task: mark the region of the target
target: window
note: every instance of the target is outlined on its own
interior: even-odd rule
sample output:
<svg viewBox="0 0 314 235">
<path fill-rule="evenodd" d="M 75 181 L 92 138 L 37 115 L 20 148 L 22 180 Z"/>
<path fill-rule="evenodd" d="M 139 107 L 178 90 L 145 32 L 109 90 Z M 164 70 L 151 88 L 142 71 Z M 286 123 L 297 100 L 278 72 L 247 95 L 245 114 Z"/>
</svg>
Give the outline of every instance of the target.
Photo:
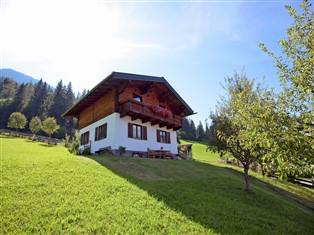
<svg viewBox="0 0 314 235">
<path fill-rule="evenodd" d="M 133 138 L 140 139 L 142 139 L 142 126 L 138 125 L 133 125 L 133 135 L 132 133 Z"/>
<path fill-rule="evenodd" d="M 145 140 L 147 140 L 147 127 L 131 123 L 128 123 L 128 137 L 131 138 Z"/>
<path fill-rule="evenodd" d="M 170 132 L 163 131 L 161 130 L 157 130 L 157 142 L 163 143 L 167 143 L 170 144 L 171 142 L 170 136 Z"/>
<path fill-rule="evenodd" d="M 86 132 L 82 134 L 81 135 L 80 143 L 81 145 L 85 145 L 89 144 L 89 131 Z"/>
<path fill-rule="evenodd" d="M 142 102 L 142 97 L 135 94 L 133 96 L 133 100 L 140 102 Z"/>
<path fill-rule="evenodd" d="M 100 126 L 95 128 L 95 141 L 102 140 L 100 139 L 105 139 L 107 136 L 107 123 L 104 124 Z"/>
</svg>

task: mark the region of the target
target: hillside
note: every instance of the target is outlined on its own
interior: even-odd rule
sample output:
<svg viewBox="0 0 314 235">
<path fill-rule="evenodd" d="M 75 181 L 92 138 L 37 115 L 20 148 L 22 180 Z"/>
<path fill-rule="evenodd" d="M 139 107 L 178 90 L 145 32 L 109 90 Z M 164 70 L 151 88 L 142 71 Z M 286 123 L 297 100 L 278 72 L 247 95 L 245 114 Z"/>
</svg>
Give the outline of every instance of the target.
<svg viewBox="0 0 314 235">
<path fill-rule="evenodd" d="M 86 157 L 70 155 L 63 146 L 48 146 L 44 144 L 5 136 L 1 136 L 3 152 L 1 164 L 2 178 L 1 190 L 2 200 L 0 225 L 2 234 L 39 234 L 43 233 L 58 234 L 212 234 L 311 234 L 314 229 L 313 212 L 269 189 L 267 185 L 252 178 L 252 193 L 245 192 L 241 173 L 231 168 L 195 161 L 118 157 L 92 156 Z M 201 152 L 197 153 L 205 145 L 195 144 L 195 159 L 200 158 Z M 209 153 L 203 158 L 211 158 Z M 313 196 L 313 190 L 307 191 Z"/>
<path fill-rule="evenodd" d="M 39 80 L 25 74 L 14 70 L 12 69 L 0 69 L 0 77 L 5 77 L 12 78 L 18 83 L 29 83 L 27 82 L 37 83 Z"/>
</svg>

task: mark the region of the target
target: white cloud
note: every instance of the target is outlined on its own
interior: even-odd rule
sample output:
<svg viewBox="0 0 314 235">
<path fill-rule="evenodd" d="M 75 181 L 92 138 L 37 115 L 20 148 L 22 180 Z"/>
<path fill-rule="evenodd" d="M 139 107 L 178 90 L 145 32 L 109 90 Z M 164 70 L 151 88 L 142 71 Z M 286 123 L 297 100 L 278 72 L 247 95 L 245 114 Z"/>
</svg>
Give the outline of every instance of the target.
<svg viewBox="0 0 314 235">
<path fill-rule="evenodd" d="M 2 24 L 1 35 L 4 35 L 2 39 L 2 63 L 3 67 L 9 66 L 13 68 L 12 61 L 14 61 L 18 67 L 23 65 L 28 66 L 32 64 L 37 67 L 37 72 L 41 68 L 43 72 L 44 79 L 51 83 L 56 83 L 61 78 L 68 82 L 72 80 L 75 88 L 75 80 L 80 80 L 77 89 L 90 88 L 94 85 L 101 79 L 100 74 L 106 74 L 114 68 L 113 63 L 118 60 L 123 60 L 132 57 L 136 57 L 135 50 L 144 49 L 144 50 L 151 49 L 158 50 L 162 48 L 154 42 L 136 42 L 120 35 L 124 28 L 124 23 L 121 19 L 123 14 L 123 9 L 118 7 L 114 4 L 107 4 L 95 2 L 78 2 L 68 1 L 64 2 L 58 1 L 32 1 L 27 4 L 24 2 L 14 1 L 4 4 L 2 12 Z M 28 73 L 31 69 L 27 68 L 20 72 Z"/>
</svg>

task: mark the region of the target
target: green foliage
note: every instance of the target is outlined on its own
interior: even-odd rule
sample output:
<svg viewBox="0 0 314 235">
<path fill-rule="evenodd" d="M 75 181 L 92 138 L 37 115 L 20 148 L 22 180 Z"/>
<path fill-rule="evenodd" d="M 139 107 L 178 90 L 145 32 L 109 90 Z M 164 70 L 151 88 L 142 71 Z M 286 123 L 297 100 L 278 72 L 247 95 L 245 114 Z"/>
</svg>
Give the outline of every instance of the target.
<svg viewBox="0 0 314 235">
<path fill-rule="evenodd" d="M 287 30 L 287 37 L 279 41 L 283 56 L 275 56 L 274 53 L 270 52 L 264 44 L 260 44 L 261 49 L 273 59 L 280 81 L 283 91 L 275 96 L 275 102 L 269 102 L 270 106 L 269 110 L 263 115 L 263 126 L 259 133 L 260 137 L 262 131 L 268 130 L 268 135 L 265 135 L 266 143 L 271 146 L 271 150 L 265 158 L 277 166 L 282 178 L 289 176 L 295 176 L 307 174 L 314 176 L 314 161 L 313 157 L 314 147 L 314 69 L 314 16 L 313 7 L 310 1 L 304 0 L 300 5 L 302 13 L 298 14 L 297 10 L 290 6 L 286 6 L 287 11 L 293 21 L 292 25 Z M 266 124 L 266 120 L 270 120 L 270 123 Z"/>
<path fill-rule="evenodd" d="M 76 131 L 74 136 L 72 138 L 68 135 L 66 133 L 65 140 L 65 146 L 71 154 L 79 155 L 80 154 L 79 149 L 79 144 L 78 131 Z"/>
<path fill-rule="evenodd" d="M 123 146 L 119 146 L 119 148 L 118 149 L 121 156 L 125 153 L 126 149 L 127 148 Z"/>
<path fill-rule="evenodd" d="M 42 130 L 49 135 L 49 137 L 58 130 L 60 126 L 57 123 L 55 118 L 53 117 L 48 117 L 43 121 L 42 126 Z"/>
<path fill-rule="evenodd" d="M 39 117 L 36 116 L 32 118 L 29 124 L 29 128 L 33 134 L 35 134 L 41 130 L 42 129 L 42 125 L 41 121 Z"/>
<path fill-rule="evenodd" d="M 249 190 L 249 182 L 248 171 L 252 163 L 256 161 L 261 163 L 263 155 L 265 152 L 258 143 L 252 140 L 251 136 L 255 131 L 246 121 L 247 108 L 253 104 L 258 104 L 260 95 L 262 89 L 259 84 L 255 85 L 254 80 L 250 80 L 244 73 L 240 75 L 235 73 L 233 77 L 227 77 L 225 80 L 225 88 L 228 92 L 228 96 L 223 98 L 216 108 L 216 112 L 211 114 L 212 124 L 210 128 L 211 132 L 210 138 L 207 147 L 213 151 L 223 152 L 224 151 L 231 153 L 233 157 L 240 161 L 243 166 L 246 185 L 246 189 Z"/>
<path fill-rule="evenodd" d="M 27 123 L 27 119 L 26 119 L 25 115 L 19 112 L 15 112 L 11 114 L 9 118 L 8 126 L 9 128 L 13 128 L 17 130 L 18 129 L 24 129 Z"/>
<path fill-rule="evenodd" d="M 0 80 L 0 99 L 6 99 L 13 98 L 15 96 L 17 88 L 17 84 L 13 79 L 9 78 L 5 78 L 1 77 Z"/>
<path fill-rule="evenodd" d="M 1 234 L 144 234 L 305 234 L 313 234 L 313 211 L 306 210 L 299 204 L 278 193 L 278 188 L 269 187 L 275 182 L 292 191 L 296 188 L 301 191 L 303 188 L 287 183 L 283 183 L 270 179 L 266 185 L 257 180 L 252 180 L 252 187 L 256 193 L 248 194 L 241 189 L 243 184 L 242 176 L 239 172 L 229 168 L 216 166 L 195 161 L 185 161 L 121 157 L 102 157 L 94 156 L 89 158 L 69 155 L 65 147 L 59 146 L 48 147 L 36 142 L 0 136 L 3 144 L 3 157 L 1 163 L 1 196 L 6 200 L 2 201 L 0 213 Z M 203 151 L 207 147 L 193 142 L 194 157 L 198 157 L 198 151 Z M 314 201 L 313 190 L 308 189 L 309 194 Z"/>
<path fill-rule="evenodd" d="M 182 126 L 178 133 L 179 138 L 181 139 L 185 139 L 195 141 L 195 140 L 202 141 L 206 141 L 207 138 L 206 135 L 203 124 L 200 121 L 197 127 L 195 127 L 194 121 L 190 119 L 186 118 L 183 118 L 182 121 Z M 206 126 L 207 128 L 207 124 L 206 122 Z"/>
<path fill-rule="evenodd" d="M 302 102 L 314 101 L 314 59 L 313 61 L 314 55 L 314 18 L 313 5 L 307 0 L 303 0 L 300 6 L 302 12 L 299 15 L 295 9 L 287 4 L 286 9 L 293 21 L 292 25 L 287 30 L 287 37 L 279 41 L 279 44 L 282 49 L 283 56 L 276 56 L 266 48 L 264 44 L 260 43 L 261 49 L 272 58 L 275 63 L 281 84 L 285 89 L 285 95 L 287 95 L 291 102 Z"/>
<path fill-rule="evenodd" d="M 264 168 L 271 170 L 275 169 L 282 179 L 307 175 L 314 177 L 314 108 L 313 104 L 314 84 L 314 52 L 313 48 L 314 42 L 314 13 L 310 10 L 312 6 L 307 0 L 301 4 L 302 13 L 298 15 L 296 10 L 289 6 L 285 6 L 293 21 L 292 25 L 287 30 L 287 37 L 279 42 L 283 56 L 276 57 L 273 53 L 269 52 L 265 45 L 260 44 L 261 48 L 274 60 L 283 91 L 277 94 L 271 89 L 264 89 L 260 84 L 254 85 L 254 81 L 239 79 L 237 74 L 231 79 L 226 80 L 228 95 L 221 102 L 216 113 L 211 115 L 213 120 L 211 138 L 209 142 L 210 148 L 217 151 L 229 151 L 238 159 L 237 154 L 249 151 L 250 158 L 262 164 Z"/>
<path fill-rule="evenodd" d="M 47 109 L 49 108 L 50 102 L 50 95 L 49 95 L 51 91 L 47 83 L 41 79 L 38 83 L 34 85 L 34 89 L 31 97 L 25 112 L 26 112 L 26 116 L 30 119 L 34 116 L 38 116 L 42 121 L 47 115 Z"/>
<path fill-rule="evenodd" d="M 19 84 L 14 81 L 14 79 L 8 78 L 0 78 L 0 108 L 1 112 L 0 119 L 0 128 L 6 128 L 11 113 L 16 112 L 25 113 L 26 118 L 29 120 L 36 116 L 43 120 L 48 116 L 56 118 L 57 122 L 60 126 L 57 133 L 54 133 L 54 136 L 60 138 L 64 138 L 66 133 L 72 136 L 75 134 L 76 120 L 72 119 L 66 120 L 60 116 L 63 113 L 73 105 L 75 101 L 75 97 L 72 88 L 71 82 L 65 87 L 61 80 L 56 88 L 53 92 L 48 84 L 41 79 L 38 83 L 34 84 L 30 82 L 25 84 Z"/>
</svg>

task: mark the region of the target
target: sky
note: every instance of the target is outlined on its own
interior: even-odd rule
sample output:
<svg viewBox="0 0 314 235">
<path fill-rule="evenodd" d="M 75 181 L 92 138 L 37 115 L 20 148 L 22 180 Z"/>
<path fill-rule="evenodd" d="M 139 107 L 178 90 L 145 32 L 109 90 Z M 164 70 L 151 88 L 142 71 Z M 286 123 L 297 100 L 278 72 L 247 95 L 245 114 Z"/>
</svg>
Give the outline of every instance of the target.
<svg viewBox="0 0 314 235">
<path fill-rule="evenodd" d="M 73 0 L 1 0 L 1 68 L 10 68 L 38 79 L 42 79 L 54 87 L 61 79 L 65 85 L 71 81 L 75 93 L 92 88 L 113 71 L 132 73 L 164 77 L 196 113 L 189 117 L 197 124 L 209 119 L 210 111 L 214 111 L 220 96 L 226 94 L 222 86 L 224 78 L 233 76 L 235 72 L 242 73 L 244 70 L 249 78 L 256 78 L 271 87 L 279 87 L 275 68 L 271 59 L 257 46 L 260 41 L 278 56 L 281 51 L 277 41 L 286 37 L 286 30 L 292 22 L 284 7 L 287 3 L 297 8 L 301 1 L 276 1 L 272 0 L 248 1 L 116 1 Z"/>
</svg>

